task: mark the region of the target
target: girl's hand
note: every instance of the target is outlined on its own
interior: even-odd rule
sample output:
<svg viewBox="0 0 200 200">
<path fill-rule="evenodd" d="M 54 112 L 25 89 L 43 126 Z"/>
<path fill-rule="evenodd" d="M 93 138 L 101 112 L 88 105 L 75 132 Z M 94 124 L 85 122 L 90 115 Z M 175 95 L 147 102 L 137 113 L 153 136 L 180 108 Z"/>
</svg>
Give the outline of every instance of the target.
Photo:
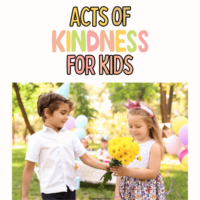
<svg viewBox="0 0 200 200">
<path fill-rule="evenodd" d="M 127 176 L 127 175 L 129 171 L 129 170 L 126 166 L 122 165 L 124 166 L 117 167 L 113 166 L 113 167 L 109 169 L 115 174 L 112 175 L 117 176 Z"/>
</svg>

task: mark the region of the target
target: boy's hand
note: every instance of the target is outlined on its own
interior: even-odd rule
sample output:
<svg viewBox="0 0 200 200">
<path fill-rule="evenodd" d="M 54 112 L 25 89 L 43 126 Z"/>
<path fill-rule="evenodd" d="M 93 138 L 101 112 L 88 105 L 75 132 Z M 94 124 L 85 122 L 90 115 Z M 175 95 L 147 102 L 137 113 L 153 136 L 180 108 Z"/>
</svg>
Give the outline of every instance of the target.
<svg viewBox="0 0 200 200">
<path fill-rule="evenodd" d="M 112 159 L 112 158 L 109 154 L 107 157 L 106 155 L 106 159 Z"/>
<path fill-rule="evenodd" d="M 105 163 L 105 170 L 108 171 L 110 167 L 111 166 L 107 163 Z"/>
<path fill-rule="evenodd" d="M 103 150 L 101 150 L 100 155 L 102 155 L 103 154 Z"/>
</svg>

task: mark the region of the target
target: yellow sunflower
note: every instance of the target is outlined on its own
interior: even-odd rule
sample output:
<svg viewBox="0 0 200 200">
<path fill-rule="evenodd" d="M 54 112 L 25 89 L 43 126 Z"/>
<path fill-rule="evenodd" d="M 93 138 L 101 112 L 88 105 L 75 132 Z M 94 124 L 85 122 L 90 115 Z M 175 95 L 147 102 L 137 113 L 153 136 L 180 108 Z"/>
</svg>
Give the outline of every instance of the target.
<svg viewBox="0 0 200 200">
<path fill-rule="evenodd" d="M 133 145 L 129 144 L 127 144 L 125 148 L 125 151 L 130 152 L 131 152 L 132 148 L 133 150 Z"/>
<path fill-rule="evenodd" d="M 138 156 L 137 158 L 140 162 L 141 160 L 141 156 Z"/>
<path fill-rule="evenodd" d="M 133 145 L 134 143 L 133 147 L 133 151 L 137 156 L 139 154 L 140 150 L 140 148 L 138 142 L 134 142 Z"/>
<path fill-rule="evenodd" d="M 124 165 L 128 165 L 130 162 L 130 160 L 128 156 L 123 156 L 122 161 L 123 166 Z"/>
<path fill-rule="evenodd" d="M 121 144 L 117 144 L 119 145 L 116 145 L 116 149 L 118 150 L 118 153 L 122 154 L 124 151 L 124 149 L 122 145 Z"/>
<path fill-rule="evenodd" d="M 116 147 L 112 146 L 111 145 L 108 149 L 109 154 L 114 158 L 116 157 L 118 152 Z"/>
<path fill-rule="evenodd" d="M 121 144 L 124 149 L 126 148 L 128 144 L 127 141 L 122 141 Z"/>
<path fill-rule="evenodd" d="M 129 158 L 132 163 L 134 161 L 136 157 L 135 154 L 131 154 L 130 153 Z"/>
<path fill-rule="evenodd" d="M 124 140 L 129 142 L 133 142 L 134 138 L 133 140 L 133 137 L 126 136 L 122 138 L 124 139 Z"/>
<path fill-rule="evenodd" d="M 118 153 L 116 159 L 118 160 L 122 160 L 123 156 L 123 154 L 122 153 Z"/>
<path fill-rule="evenodd" d="M 116 145 L 116 143 L 117 143 L 115 139 L 110 139 L 112 140 L 109 140 L 108 144 L 111 145 Z"/>
<path fill-rule="evenodd" d="M 122 137 L 116 137 L 116 139 L 115 139 L 117 144 L 120 144 L 123 139 Z"/>
</svg>

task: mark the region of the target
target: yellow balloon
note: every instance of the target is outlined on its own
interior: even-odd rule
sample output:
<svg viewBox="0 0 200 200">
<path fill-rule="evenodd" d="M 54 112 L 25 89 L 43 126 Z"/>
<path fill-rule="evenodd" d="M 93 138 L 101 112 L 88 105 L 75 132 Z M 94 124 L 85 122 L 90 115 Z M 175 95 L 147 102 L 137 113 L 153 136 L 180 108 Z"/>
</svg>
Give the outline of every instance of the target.
<svg viewBox="0 0 200 200">
<path fill-rule="evenodd" d="M 188 153 L 187 155 L 183 157 L 182 162 L 183 165 L 187 168 L 188 168 Z"/>
<path fill-rule="evenodd" d="M 172 123 L 172 130 L 178 135 L 180 129 L 183 125 L 188 124 L 188 119 L 187 118 L 182 116 L 179 116 L 175 118 Z"/>
</svg>

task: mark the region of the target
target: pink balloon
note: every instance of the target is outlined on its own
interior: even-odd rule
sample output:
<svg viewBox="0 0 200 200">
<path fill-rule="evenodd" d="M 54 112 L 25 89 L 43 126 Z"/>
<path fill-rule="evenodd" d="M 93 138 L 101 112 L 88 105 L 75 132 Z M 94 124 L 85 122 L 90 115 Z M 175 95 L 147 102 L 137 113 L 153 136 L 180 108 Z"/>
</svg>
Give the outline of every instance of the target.
<svg viewBox="0 0 200 200">
<path fill-rule="evenodd" d="M 184 149 L 186 150 L 181 151 L 179 155 L 178 156 L 180 162 L 182 162 L 183 157 L 188 154 L 188 149 Z"/>
<path fill-rule="evenodd" d="M 179 138 L 182 144 L 184 145 L 188 145 L 188 124 L 186 124 L 182 126 L 179 131 Z"/>
<path fill-rule="evenodd" d="M 181 149 L 182 147 L 182 143 L 180 141 L 178 136 L 174 135 L 170 136 L 169 136 L 166 141 L 165 144 L 165 145 L 167 152 L 173 155 L 177 155 Z"/>
<path fill-rule="evenodd" d="M 70 130 L 74 128 L 75 126 L 75 118 L 71 116 L 69 116 L 69 118 L 65 124 L 65 128 L 68 130 Z"/>
</svg>

